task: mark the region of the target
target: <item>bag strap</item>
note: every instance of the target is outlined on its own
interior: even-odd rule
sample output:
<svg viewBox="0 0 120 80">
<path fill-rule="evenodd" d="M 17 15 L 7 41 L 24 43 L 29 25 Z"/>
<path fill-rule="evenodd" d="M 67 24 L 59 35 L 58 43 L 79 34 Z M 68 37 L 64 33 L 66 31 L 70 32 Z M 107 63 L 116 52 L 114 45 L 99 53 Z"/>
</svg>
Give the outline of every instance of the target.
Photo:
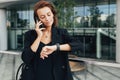
<svg viewBox="0 0 120 80">
<path fill-rule="evenodd" d="M 17 70 L 16 76 L 16 80 L 18 80 L 18 76 L 20 69 L 21 69 L 25 66 L 23 65 L 27 65 L 25 63 L 21 63 Z"/>
</svg>

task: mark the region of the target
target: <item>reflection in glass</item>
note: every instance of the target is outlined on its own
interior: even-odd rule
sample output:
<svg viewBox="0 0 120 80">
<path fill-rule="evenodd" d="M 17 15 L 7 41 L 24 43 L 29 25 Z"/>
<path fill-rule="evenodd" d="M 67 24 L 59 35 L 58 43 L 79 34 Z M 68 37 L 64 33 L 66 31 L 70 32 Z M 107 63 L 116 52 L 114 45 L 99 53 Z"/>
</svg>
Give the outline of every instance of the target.
<svg viewBox="0 0 120 80">
<path fill-rule="evenodd" d="M 81 1 L 73 0 L 64 0 L 66 1 L 60 0 L 52 0 L 56 7 L 58 12 L 59 26 L 60 27 L 67 28 L 71 36 L 75 38 L 80 40 L 83 44 L 84 45 L 84 49 L 81 51 L 79 51 L 75 52 L 75 54 L 81 57 L 105 59 L 115 60 L 116 38 L 115 40 L 116 34 L 116 0 L 79 0 Z M 32 28 L 32 29 L 34 28 L 33 11 L 33 3 L 28 5 L 23 5 L 21 8 L 21 5 L 14 6 L 8 8 L 7 11 L 7 16 L 9 36 L 9 49 L 22 49 L 24 45 L 24 33 L 28 30 Z"/>
</svg>

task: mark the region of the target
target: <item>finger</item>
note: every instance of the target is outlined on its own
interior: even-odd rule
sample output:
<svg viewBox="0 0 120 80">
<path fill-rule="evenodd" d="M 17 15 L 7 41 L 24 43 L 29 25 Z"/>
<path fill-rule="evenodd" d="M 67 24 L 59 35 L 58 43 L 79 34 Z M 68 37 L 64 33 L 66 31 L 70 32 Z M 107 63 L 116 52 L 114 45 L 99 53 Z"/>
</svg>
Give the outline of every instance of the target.
<svg viewBox="0 0 120 80">
<path fill-rule="evenodd" d="M 40 58 L 44 59 L 42 58 L 44 58 L 43 54 L 43 50 L 40 54 Z"/>
<path fill-rule="evenodd" d="M 45 55 L 41 55 L 40 58 L 44 59 L 49 57 L 47 56 L 49 55 L 43 54 Z"/>
<path fill-rule="evenodd" d="M 41 55 L 45 57 L 49 57 L 48 56 L 47 52 L 43 52 Z"/>
<path fill-rule="evenodd" d="M 40 19 L 38 22 L 38 23 L 42 23 Z"/>
<path fill-rule="evenodd" d="M 40 58 L 42 58 L 43 59 L 48 57 L 48 56 L 45 51 L 42 51 L 42 53 L 40 53 Z"/>
<path fill-rule="evenodd" d="M 41 57 L 44 61 L 44 56 L 40 55 L 40 59 Z"/>
<path fill-rule="evenodd" d="M 36 23 L 36 28 L 40 28 L 38 27 L 43 24 L 41 21 L 40 21 Z"/>
<path fill-rule="evenodd" d="M 38 23 L 40 27 L 43 23 L 41 21 L 38 22 Z"/>
<path fill-rule="evenodd" d="M 39 26 L 43 24 L 44 23 L 39 23 Z"/>
<path fill-rule="evenodd" d="M 41 31 L 45 30 L 45 28 L 40 28 Z"/>
<path fill-rule="evenodd" d="M 43 54 L 43 56 L 47 58 L 49 56 L 47 54 Z"/>
</svg>

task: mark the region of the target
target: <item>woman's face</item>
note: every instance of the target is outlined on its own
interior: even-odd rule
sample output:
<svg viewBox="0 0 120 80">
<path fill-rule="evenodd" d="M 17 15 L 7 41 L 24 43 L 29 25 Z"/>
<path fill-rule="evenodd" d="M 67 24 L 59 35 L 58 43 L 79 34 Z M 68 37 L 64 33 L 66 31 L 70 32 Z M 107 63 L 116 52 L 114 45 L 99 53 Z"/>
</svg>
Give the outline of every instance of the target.
<svg viewBox="0 0 120 80">
<path fill-rule="evenodd" d="M 44 7 L 39 9 L 38 8 L 37 13 L 39 18 L 43 24 L 47 27 L 51 27 L 54 21 L 54 17 L 53 19 L 54 16 L 50 8 L 48 7 Z"/>
</svg>

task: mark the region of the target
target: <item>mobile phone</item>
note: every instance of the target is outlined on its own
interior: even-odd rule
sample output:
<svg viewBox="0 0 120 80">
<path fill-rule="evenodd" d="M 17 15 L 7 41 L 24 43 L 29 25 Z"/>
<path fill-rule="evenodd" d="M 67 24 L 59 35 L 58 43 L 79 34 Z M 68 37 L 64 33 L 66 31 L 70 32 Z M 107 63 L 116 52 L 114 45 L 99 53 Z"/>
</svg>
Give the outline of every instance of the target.
<svg viewBox="0 0 120 80">
<path fill-rule="evenodd" d="M 44 24 L 43 24 L 38 27 L 40 28 L 45 28 Z M 40 21 L 41 20 L 37 17 L 36 16 L 36 21 Z"/>
<path fill-rule="evenodd" d="M 45 28 L 44 24 L 42 24 L 38 27 L 41 28 Z"/>
</svg>

